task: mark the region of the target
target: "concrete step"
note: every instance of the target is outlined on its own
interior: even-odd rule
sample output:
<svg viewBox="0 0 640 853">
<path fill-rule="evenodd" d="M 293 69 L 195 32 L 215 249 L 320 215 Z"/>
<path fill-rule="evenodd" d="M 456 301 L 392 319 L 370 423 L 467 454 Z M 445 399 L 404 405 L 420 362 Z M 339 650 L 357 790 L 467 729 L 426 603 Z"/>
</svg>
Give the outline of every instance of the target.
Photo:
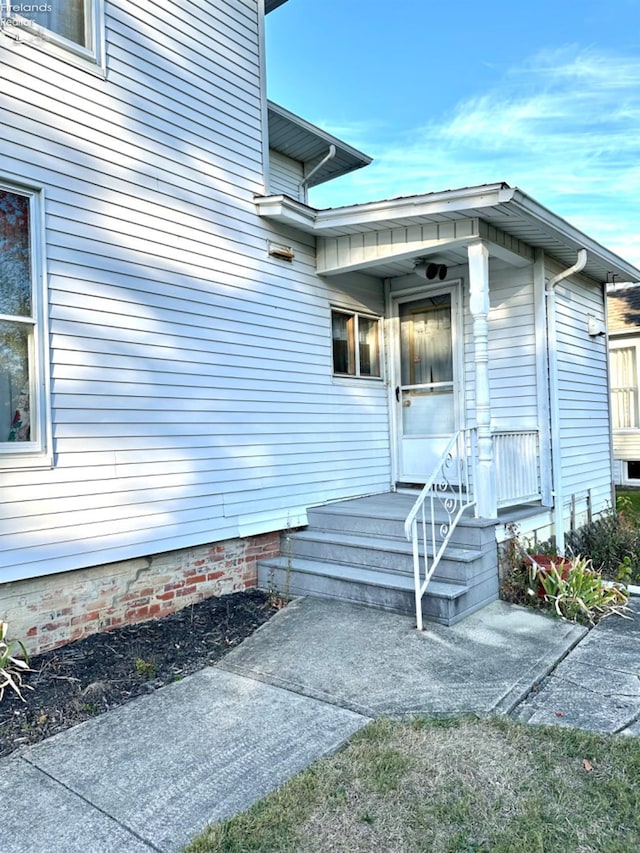
<svg viewBox="0 0 640 853">
<path fill-rule="evenodd" d="M 318 529 L 395 538 L 405 541 L 404 522 L 413 505 L 414 498 L 407 500 L 405 495 L 390 495 L 386 498 L 398 498 L 384 503 L 366 499 L 338 502 L 308 509 L 309 526 Z M 472 510 L 466 510 L 452 534 L 451 545 L 470 548 L 483 548 L 495 539 L 495 524 L 485 519 L 475 519 L 472 515 Z M 437 539 L 441 540 L 440 525 L 448 520 L 443 510 L 435 514 L 435 530 Z"/>
<path fill-rule="evenodd" d="M 411 543 L 404 539 L 326 530 L 309 527 L 304 530 L 283 537 L 281 553 L 293 559 L 299 558 L 353 565 L 413 576 L 413 556 Z M 494 564 L 495 540 L 493 546 L 485 551 L 456 547 L 449 544 L 436 571 L 436 577 L 452 581 L 466 583 L 473 577 L 488 568 L 488 563 Z"/>
<path fill-rule="evenodd" d="M 404 535 L 404 522 L 418 494 L 394 492 L 338 501 L 308 510 L 308 528 L 282 536 L 280 559 L 258 563 L 259 585 L 266 589 L 273 588 L 286 595 L 312 595 L 346 600 L 405 613 L 413 613 L 415 606 L 412 547 Z M 466 513 L 459 522 L 430 583 L 422 604 L 424 618 L 451 625 L 498 597 L 497 552 L 494 521 L 479 520 Z M 436 533 L 447 515 L 439 511 Z"/>
<path fill-rule="evenodd" d="M 275 590 L 280 594 L 293 596 L 308 595 L 350 601 L 397 612 L 411 614 L 415 612 L 415 600 L 412 576 L 347 564 L 300 558 L 293 559 L 282 557 L 272 560 L 261 561 L 258 565 L 258 583 L 261 589 Z M 497 573 L 491 573 L 483 581 L 470 586 L 465 584 L 432 580 L 422 603 L 423 618 L 446 625 L 452 625 L 497 597 Z"/>
</svg>

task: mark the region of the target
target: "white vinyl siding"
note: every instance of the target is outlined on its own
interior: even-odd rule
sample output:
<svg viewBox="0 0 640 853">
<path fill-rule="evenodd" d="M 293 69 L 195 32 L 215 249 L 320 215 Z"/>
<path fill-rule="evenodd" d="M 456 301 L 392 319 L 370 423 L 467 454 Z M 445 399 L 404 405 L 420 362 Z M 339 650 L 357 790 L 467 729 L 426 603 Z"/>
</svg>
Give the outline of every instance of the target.
<svg viewBox="0 0 640 853">
<path fill-rule="evenodd" d="M 523 429 L 535 430 L 538 425 L 533 277 L 532 266 L 526 268 L 491 271 L 489 290 L 490 301 L 489 326 L 489 374 L 492 430 L 497 431 Z M 468 416 L 475 421 L 475 361 L 472 319 L 468 311 L 468 292 L 465 297 L 465 372 L 466 404 Z"/>
<path fill-rule="evenodd" d="M 490 310 L 488 318 L 489 373 L 492 426 L 493 430 L 536 429 L 538 421 L 536 379 L 533 277 L 531 266 L 520 269 L 509 268 L 490 272 Z M 473 339 L 473 320 L 470 313 L 468 289 L 464 288 L 465 403 L 467 423 L 475 424 L 475 355 Z"/>
<path fill-rule="evenodd" d="M 555 299 L 557 336 L 559 412 L 560 418 L 560 450 L 566 515 L 573 495 L 578 506 L 585 504 L 587 493 L 591 494 L 593 512 L 599 512 L 611 504 L 612 464 L 610 428 L 608 373 L 606 339 L 602 336 L 588 336 L 588 319 L 590 315 L 603 323 L 605 317 L 602 287 L 584 280 L 569 279 L 557 286 Z M 547 269 L 548 276 L 555 273 L 556 269 Z"/>
<path fill-rule="evenodd" d="M 389 437 L 385 387 L 347 388 L 332 381 L 330 305 L 336 301 L 373 314 L 381 310 L 381 294 L 355 299 L 316 277 L 314 239 L 279 234 L 255 214 L 254 196 L 263 193 L 262 122 L 257 4 L 254 0 L 222 2 L 113 2 L 107 4 L 108 82 L 40 51 L 0 50 L 3 67 L 4 121 L 0 129 L 1 177 L 16 176 L 46 190 L 45 221 L 50 312 L 52 424 L 55 465 L 51 471 L 0 472 L 0 581 L 120 560 L 301 523 L 307 506 L 332 498 L 383 490 L 389 486 Z M 269 240 L 291 244 L 296 258 L 291 264 L 268 257 Z"/>
<path fill-rule="evenodd" d="M 305 201 L 305 194 L 302 188 L 302 183 L 304 176 L 304 164 L 270 149 L 269 154 L 269 193 L 274 194 L 283 194 L 300 201 Z"/>
</svg>

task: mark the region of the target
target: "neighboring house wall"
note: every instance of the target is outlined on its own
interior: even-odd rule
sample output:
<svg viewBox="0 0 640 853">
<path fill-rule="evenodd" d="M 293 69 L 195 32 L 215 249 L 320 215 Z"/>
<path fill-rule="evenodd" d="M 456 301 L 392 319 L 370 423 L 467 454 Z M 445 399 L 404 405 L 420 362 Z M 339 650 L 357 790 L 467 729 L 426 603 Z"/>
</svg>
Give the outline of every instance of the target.
<svg viewBox="0 0 640 853">
<path fill-rule="evenodd" d="M 639 409 L 640 337 L 632 333 L 612 333 L 610 337 L 610 362 L 614 457 L 615 463 L 614 473 L 617 484 L 640 484 L 640 426 Z"/>
<path fill-rule="evenodd" d="M 615 483 L 622 485 L 640 485 L 640 399 L 639 388 L 640 366 L 640 288 L 636 286 L 614 290 L 608 294 L 608 322 L 610 346 L 610 370 Z"/>
</svg>

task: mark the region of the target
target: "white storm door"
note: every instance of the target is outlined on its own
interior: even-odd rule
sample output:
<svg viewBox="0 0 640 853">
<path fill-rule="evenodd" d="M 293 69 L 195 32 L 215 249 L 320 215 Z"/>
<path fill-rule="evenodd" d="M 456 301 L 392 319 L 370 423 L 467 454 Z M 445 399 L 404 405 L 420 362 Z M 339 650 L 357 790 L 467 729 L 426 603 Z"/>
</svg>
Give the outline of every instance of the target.
<svg viewBox="0 0 640 853">
<path fill-rule="evenodd" d="M 398 330 L 395 398 L 398 471 L 399 482 L 424 483 L 432 474 L 457 426 L 456 373 L 455 355 L 456 349 L 455 321 L 457 312 L 455 290 L 450 289 L 426 296 L 397 300 L 397 326 Z"/>
</svg>

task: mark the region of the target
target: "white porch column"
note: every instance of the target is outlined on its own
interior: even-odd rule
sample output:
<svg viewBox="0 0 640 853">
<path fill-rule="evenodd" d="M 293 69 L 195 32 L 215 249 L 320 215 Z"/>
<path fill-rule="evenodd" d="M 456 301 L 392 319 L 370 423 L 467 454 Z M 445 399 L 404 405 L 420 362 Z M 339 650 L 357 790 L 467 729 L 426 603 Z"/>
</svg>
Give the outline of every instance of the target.
<svg viewBox="0 0 640 853">
<path fill-rule="evenodd" d="M 489 250 L 485 243 L 478 241 L 470 244 L 468 250 L 470 293 L 470 310 L 473 320 L 474 359 L 475 365 L 475 389 L 477 436 L 477 457 L 474 488 L 477 516 L 485 518 L 497 518 L 497 489 L 492 437 L 491 432 L 491 411 L 488 366 L 488 314 L 490 309 L 489 290 Z"/>
</svg>

